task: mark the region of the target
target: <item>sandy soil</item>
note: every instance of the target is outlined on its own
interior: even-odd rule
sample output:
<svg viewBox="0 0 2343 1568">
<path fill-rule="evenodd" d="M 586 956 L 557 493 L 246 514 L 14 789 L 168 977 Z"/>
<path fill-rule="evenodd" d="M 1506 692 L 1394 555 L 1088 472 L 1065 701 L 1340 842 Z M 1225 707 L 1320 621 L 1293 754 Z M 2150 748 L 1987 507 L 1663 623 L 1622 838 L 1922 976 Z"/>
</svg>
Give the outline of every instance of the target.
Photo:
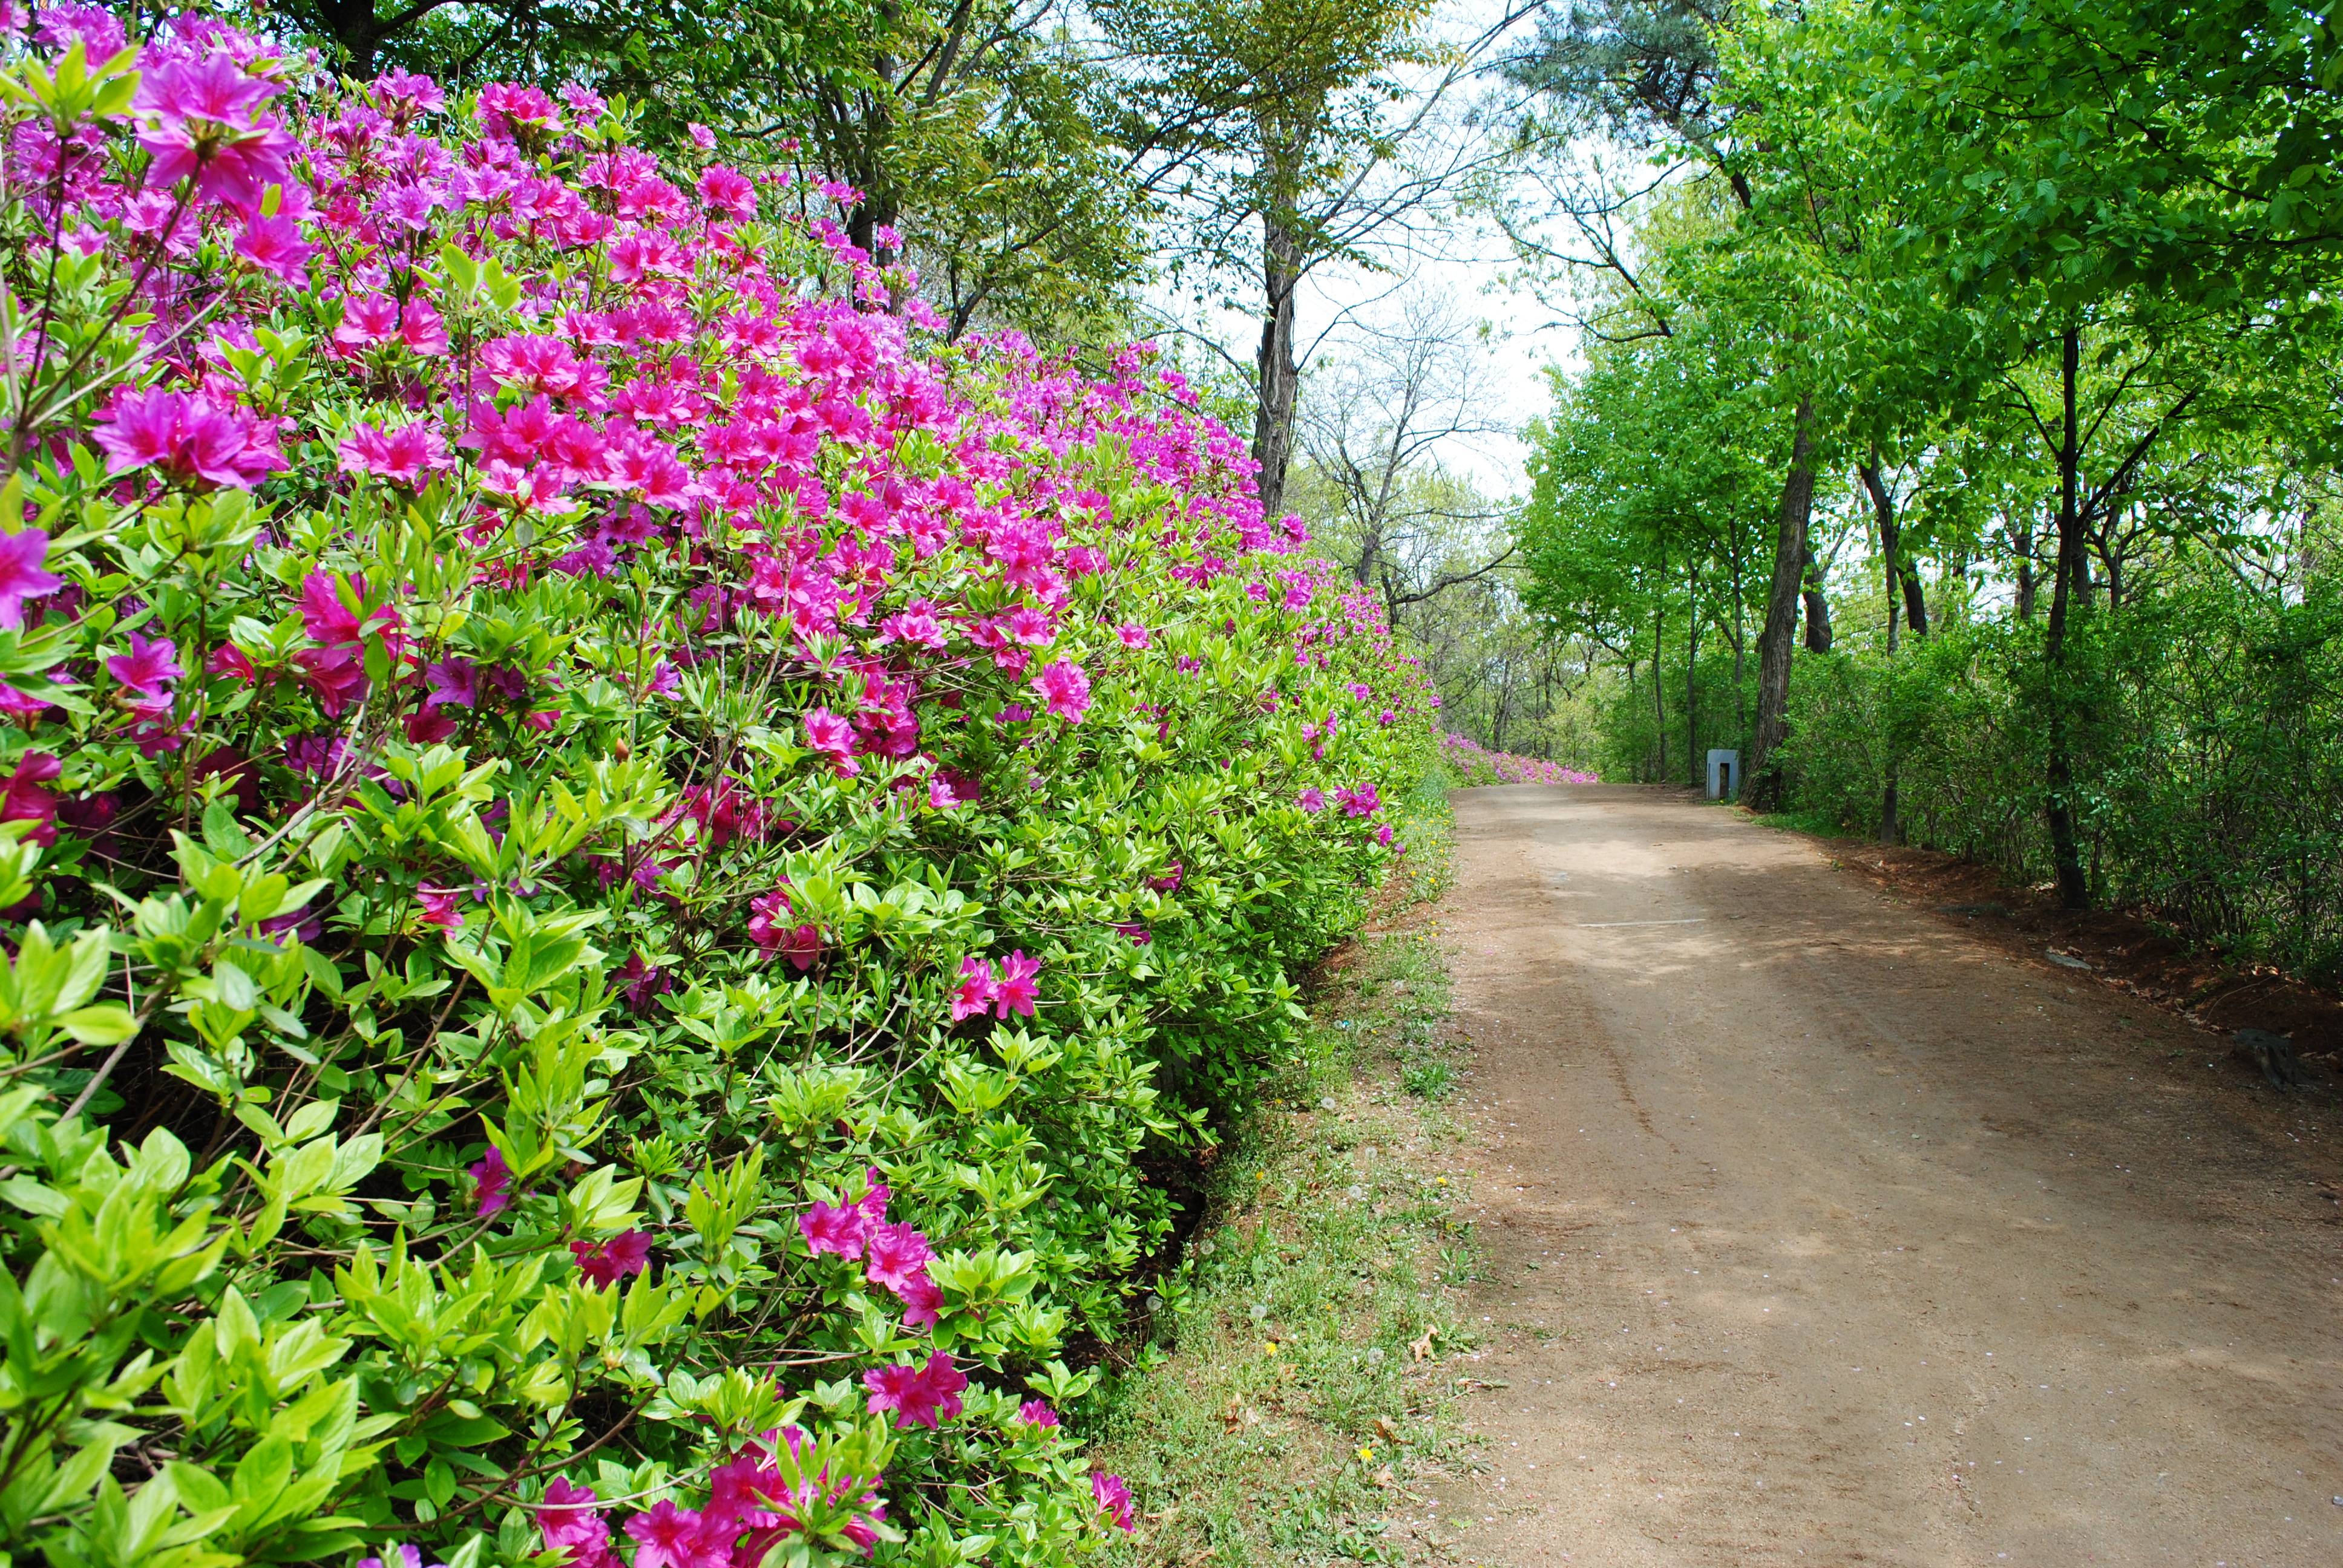
<svg viewBox="0 0 2343 1568">
<path fill-rule="evenodd" d="M 1472 1189 L 1489 1276 L 1472 1294 L 1481 1347 L 1457 1372 L 1497 1383 L 1471 1407 L 1493 1466 L 1404 1510 L 1410 1534 L 1447 1561 L 1511 1565 L 1799 1563 L 2320 1565 L 2343 1564 L 2343 1196 L 2331 1095 L 2281 1100 L 2228 1058 L 2226 1039 L 1943 915 L 1896 901 L 1811 841 L 1657 790 L 1523 786 L 1458 792 L 1459 880 L 1438 913 L 1456 980 L 1457 1025 L 1473 1039 Z"/>
</svg>

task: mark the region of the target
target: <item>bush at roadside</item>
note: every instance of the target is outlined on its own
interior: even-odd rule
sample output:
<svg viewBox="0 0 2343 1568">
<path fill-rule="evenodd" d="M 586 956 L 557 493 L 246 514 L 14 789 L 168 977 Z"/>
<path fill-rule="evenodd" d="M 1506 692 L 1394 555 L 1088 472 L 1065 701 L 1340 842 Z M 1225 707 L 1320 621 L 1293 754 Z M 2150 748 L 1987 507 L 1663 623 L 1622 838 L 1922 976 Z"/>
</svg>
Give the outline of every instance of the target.
<svg viewBox="0 0 2343 1568">
<path fill-rule="evenodd" d="M 1429 693 L 1363 599 L 1260 513 L 1241 446 L 1138 347 L 1093 382 L 1015 342 L 942 343 L 896 269 L 849 246 L 834 220 L 855 194 L 716 160 L 667 169 L 630 144 L 628 105 L 499 84 L 461 101 L 400 72 L 352 90 L 219 25 L 187 21 L 138 45 L 100 10 L 55 5 L 7 47 L 5 385 L 11 473 L 0 499 L 2 769 L 6 1248 L 0 1537 L 22 1561 L 197 1568 L 320 1559 L 635 1566 L 1065 1561 L 1131 1518 L 1121 1482 L 1092 1473 L 1053 1409 L 1084 1390 L 1068 1346 L 1117 1327 L 1124 1294 L 1174 1218 L 1150 1170 L 1242 1110 L 1296 1022 L 1294 968 L 1352 928 L 1398 845 L 1382 807 L 1432 766 Z"/>
</svg>

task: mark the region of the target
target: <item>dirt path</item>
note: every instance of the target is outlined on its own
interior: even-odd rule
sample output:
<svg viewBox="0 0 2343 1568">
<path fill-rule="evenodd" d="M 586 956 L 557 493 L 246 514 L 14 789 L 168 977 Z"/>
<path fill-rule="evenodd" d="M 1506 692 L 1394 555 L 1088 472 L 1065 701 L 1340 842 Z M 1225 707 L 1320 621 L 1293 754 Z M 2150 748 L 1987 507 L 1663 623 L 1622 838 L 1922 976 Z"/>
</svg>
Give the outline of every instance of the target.
<svg viewBox="0 0 2343 1568">
<path fill-rule="evenodd" d="M 1505 1565 L 1801 1563 L 2318 1565 L 2343 1564 L 2343 1242 L 2332 1099 L 2280 1102 L 2231 1066 L 2224 1040 L 2041 960 L 1986 945 L 1953 917 L 1901 906 L 1837 869 L 1814 843 L 1674 796 L 1629 788 L 1507 787 L 1459 793 L 1459 880 L 1439 914 L 1456 981 L 1457 1022 L 1475 1040 L 1473 1188 L 1490 1277 L 1473 1292 L 1481 1352 L 1459 1370 L 1503 1385 L 1473 1403 L 1494 1466 L 1412 1512 L 1413 1530 L 1451 1561 Z"/>
</svg>

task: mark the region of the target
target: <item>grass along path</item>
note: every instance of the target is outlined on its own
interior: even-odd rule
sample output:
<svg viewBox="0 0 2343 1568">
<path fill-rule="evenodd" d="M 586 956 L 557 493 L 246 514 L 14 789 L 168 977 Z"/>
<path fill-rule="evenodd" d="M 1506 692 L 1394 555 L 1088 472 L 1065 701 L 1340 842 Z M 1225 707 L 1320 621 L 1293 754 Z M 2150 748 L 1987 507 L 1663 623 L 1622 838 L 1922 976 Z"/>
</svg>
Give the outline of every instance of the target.
<svg viewBox="0 0 2343 1568">
<path fill-rule="evenodd" d="M 1407 1519 L 1422 1513 L 1429 1483 L 1459 1475 L 1472 1462 L 1454 1422 L 1458 1399 L 1476 1386 L 1456 1357 L 1471 1345 L 1460 1302 L 1476 1267 L 1470 1224 L 1453 1216 L 1462 1178 L 1453 1156 L 1463 1130 L 1443 1103 L 1462 1063 L 1447 1026 L 1449 987 L 1433 927 L 1420 919 L 1369 936 L 1329 962 L 1304 1050 L 1250 1127 L 1216 1159 L 1212 1206 L 1154 1313 L 1155 1339 L 1107 1392 L 1097 1463 L 1129 1479 L 1141 1508 L 1141 1531 L 1108 1559 L 1127 1565 L 1269 1565 L 1409 1562 Z"/>
</svg>

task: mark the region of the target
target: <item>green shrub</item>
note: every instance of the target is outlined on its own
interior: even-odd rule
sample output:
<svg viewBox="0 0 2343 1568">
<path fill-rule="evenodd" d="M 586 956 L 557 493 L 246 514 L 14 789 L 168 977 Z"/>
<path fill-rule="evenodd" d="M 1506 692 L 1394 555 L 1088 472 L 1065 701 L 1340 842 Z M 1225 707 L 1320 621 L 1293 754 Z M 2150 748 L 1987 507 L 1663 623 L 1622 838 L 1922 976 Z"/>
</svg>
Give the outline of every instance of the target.
<svg viewBox="0 0 2343 1568">
<path fill-rule="evenodd" d="M 832 220 L 851 192 L 795 189 L 778 170 L 661 169 L 630 147 L 628 106 L 497 84 L 444 115 L 433 84 L 397 73 L 352 93 L 207 22 L 122 50 L 118 23 L 65 7 L 6 59 L 15 146 L 66 149 L 55 182 L 14 159 L 5 193 L 17 467 L 0 504 L 0 696 L 8 706 L 6 1051 L 1 1562 L 183 1568 L 370 1556 L 609 1568 L 614 1540 L 673 1564 L 1061 1563 L 1129 1517 L 1050 1409 L 1082 1392 L 1069 1346 L 1110 1332 L 1175 1218 L 1160 1174 L 1198 1134 L 1239 1114 L 1296 1024 L 1295 967 L 1351 930 L 1400 846 L 1382 813 L 1433 764 L 1428 695 L 1373 612 L 1258 508 L 1242 447 L 1138 347 L 1091 383 L 1011 342 L 943 345 Z"/>
</svg>

